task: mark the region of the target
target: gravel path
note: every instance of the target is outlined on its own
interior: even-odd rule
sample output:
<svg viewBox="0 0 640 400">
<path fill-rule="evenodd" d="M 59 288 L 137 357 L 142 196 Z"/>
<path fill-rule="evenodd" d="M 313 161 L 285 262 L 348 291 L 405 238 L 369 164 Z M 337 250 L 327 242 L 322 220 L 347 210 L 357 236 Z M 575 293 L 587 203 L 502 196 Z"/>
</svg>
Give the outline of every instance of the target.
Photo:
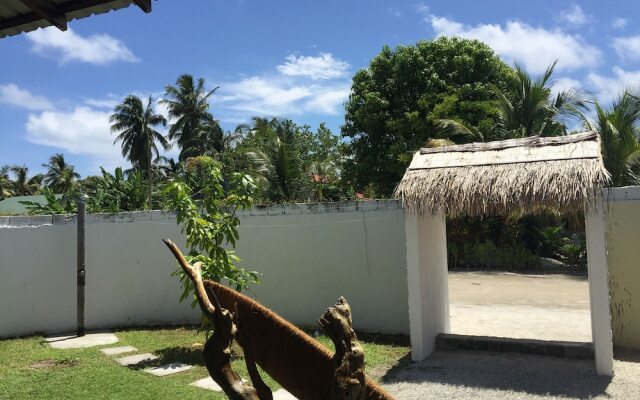
<svg viewBox="0 0 640 400">
<path fill-rule="evenodd" d="M 640 399 L 640 352 L 617 354 L 614 367 L 615 373 L 614 379 L 596 376 L 592 361 L 567 360 L 548 357 L 478 352 L 449 352 L 437 351 L 425 361 L 397 367 L 389 371 L 383 379 L 385 388 L 399 399 L 472 399 L 476 400 L 521 399 Z"/>
</svg>

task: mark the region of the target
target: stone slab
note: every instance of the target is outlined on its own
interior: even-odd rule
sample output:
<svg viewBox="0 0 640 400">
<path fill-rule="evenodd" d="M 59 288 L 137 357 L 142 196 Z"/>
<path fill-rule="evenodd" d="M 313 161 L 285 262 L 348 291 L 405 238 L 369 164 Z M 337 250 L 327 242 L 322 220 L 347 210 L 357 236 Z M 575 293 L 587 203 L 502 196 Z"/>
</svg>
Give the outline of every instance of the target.
<svg viewBox="0 0 640 400">
<path fill-rule="evenodd" d="M 86 348 L 88 347 L 101 346 L 113 344 L 118 342 L 118 338 L 113 333 L 107 332 L 100 332 L 96 333 L 88 333 L 84 336 L 80 337 L 73 335 L 63 335 L 48 337 L 44 339 L 52 348 L 61 349 Z"/>
<path fill-rule="evenodd" d="M 175 362 L 177 363 L 172 363 L 148 369 L 145 369 L 145 372 L 155 376 L 165 376 L 170 375 L 188 370 L 194 367 L 188 364 L 184 364 L 179 362 Z"/>
<path fill-rule="evenodd" d="M 207 377 L 191 383 L 190 385 L 209 390 L 222 392 L 223 391 L 221 387 L 210 377 Z M 242 379 L 243 384 L 244 383 L 248 382 L 247 381 L 246 379 Z"/>
<path fill-rule="evenodd" d="M 465 350 L 516 353 L 564 358 L 576 359 L 593 360 L 594 356 L 593 344 L 589 343 L 554 341 L 548 341 L 529 339 L 521 339 L 494 337 L 451 334 L 438 334 L 436 337 L 436 348 L 445 351 Z"/>
<path fill-rule="evenodd" d="M 116 355 L 133 352 L 137 351 L 136 347 L 130 346 L 123 346 L 119 347 L 114 347 L 106 348 L 99 350 L 104 354 L 109 355 L 111 356 Z"/>
<path fill-rule="evenodd" d="M 194 382 L 190 384 L 190 385 L 209 390 L 222 392 L 222 388 L 210 377 L 207 377 Z"/>
<path fill-rule="evenodd" d="M 281 388 L 273 393 L 273 400 L 297 400 L 297 398 L 295 397 L 287 391 L 285 389 Z"/>
<path fill-rule="evenodd" d="M 150 353 L 145 353 L 143 354 L 139 354 L 122 357 L 115 360 L 119 363 L 124 366 L 132 366 L 152 361 L 158 359 L 158 357 Z"/>
</svg>

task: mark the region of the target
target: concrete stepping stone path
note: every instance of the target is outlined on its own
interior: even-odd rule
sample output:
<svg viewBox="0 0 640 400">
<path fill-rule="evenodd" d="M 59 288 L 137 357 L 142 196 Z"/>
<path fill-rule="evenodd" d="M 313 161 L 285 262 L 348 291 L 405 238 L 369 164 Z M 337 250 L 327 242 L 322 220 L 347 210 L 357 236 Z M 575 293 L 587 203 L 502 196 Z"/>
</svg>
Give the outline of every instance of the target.
<svg viewBox="0 0 640 400">
<path fill-rule="evenodd" d="M 209 390 L 215 391 L 222 392 L 222 388 L 210 377 L 207 377 L 194 382 L 189 385 L 194 386 Z M 287 391 L 282 388 L 273 393 L 273 400 L 298 400 Z M 243 383 L 247 381 L 243 379 Z"/>
<path fill-rule="evenodd" d="M 165 376 L 170 375 L 188 370 L 194 367 L 187 364 L 179 363 L 181 362 L 173 363 L 152 368 L 143 370 L 146 372 L 155 376 Z"/>
<path fill-rule="evenodd" d="M 103 354 L 111 356 L 127 353 L 134 352 L 138 350 L 134 347 L 132 346 L 120 346 L 122 347 L 117 347 L 105 348 L 100 350 Z"/>
<path fill-rule="evenodd" d="M 207 377 L 194 382 L 189 385 L 194 386 L 201 388 L 214 391 L 222 391 L 222 389 L 211 377 Z"/>
<path fill-rule="evenodd" d="M 223 391 L 221 387 L 210 377 L 207 377 L 191 383 L 190 385 L 209 390 L 222 392 Z M 247 381 L 246 379 L 242 379 L 243 384 L 244 383 L 248 382 Z"/>
<path fill-rule="evenodd" d="M 297 400 L 297 398 L 295 397 L 287 391 L 285 389 L 281 388 L 273 393 L 273 400 Z"/>
<path fill-rule="evenodd" d="M 134 366 L 140 364 L 149 362 L 158 359 L 158 357 L 150 353 L 146 353 L 142 354 L 139 354 L 127 356 L 115 359 L 120 364 L 124 366 Z"/>
<path fill-rule="evenodd" d="M 79 337 L 74 335 L 61 335 L 49 337 L 45 337 L 45 341 L 53 348 L 60 349 L 65 349 L 84 348 L 98 346 L 110 345 L 118 342 L 118 338 L 111 332 L 98 332 L 94 333 L 89 333 L 84 336 Z"/>
</svg>

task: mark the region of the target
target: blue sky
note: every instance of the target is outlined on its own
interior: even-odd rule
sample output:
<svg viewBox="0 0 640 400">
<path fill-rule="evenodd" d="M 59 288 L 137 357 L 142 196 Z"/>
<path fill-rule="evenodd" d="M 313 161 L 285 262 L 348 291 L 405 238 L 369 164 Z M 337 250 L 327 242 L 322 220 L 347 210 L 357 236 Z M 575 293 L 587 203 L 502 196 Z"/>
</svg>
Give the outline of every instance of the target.
<svg viewBox="0 0 640 400">
<path fill-rule="evenodd" d="M 51 28 L 0 40 L 0 164 L 26 164 L 34 173 L 43 171 L 41 165 L 55 152 L 63 152 L 83 175 L 99 173 L 98 166 L 126 165 L 112 141 L 107 119 L 115 103 L 129 93 L 161 99 L 164 86 L 174 82 L 178 75 L 186 72 L 206 79 L 210 87 L 220 86 L 211 103 L 213 113 L 227 130 L 255 115 L 288 117 L 314 128 L 324 120 L 336 134 L 343 120 L 343 104 L 348 94 L 352 74 L 369 63 L 384 45 L 410 44 L 443 35 L 477 38 L 491 45 L 505 61 L 522 63 L 530 72 L 539 73 L 555 59 L 559 60 L 556 77 L 558 88 L 577 87 L 591 92 L 602 102 L 609 102 L 624 86 L 640 84 L 640 0 L 620 0 L 614 6 L 602 1 L 429 1 L 425 2 L 368 0 L 346 1 L 162 0 L 153 2 L 153 12 L 147 15 L 135 7 L 72 22 L 64 33 Z"/>
</svg>

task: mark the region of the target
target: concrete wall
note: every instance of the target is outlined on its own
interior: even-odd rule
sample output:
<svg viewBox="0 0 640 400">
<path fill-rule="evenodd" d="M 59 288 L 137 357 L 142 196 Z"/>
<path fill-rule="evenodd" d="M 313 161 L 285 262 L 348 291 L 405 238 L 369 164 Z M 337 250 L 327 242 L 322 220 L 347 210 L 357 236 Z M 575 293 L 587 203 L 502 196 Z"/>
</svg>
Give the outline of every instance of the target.
<svg viewBox="0 0 640 400">
<path fill-rule="evenodd" d="M 636 349 L 640 349 L 640 187 L 621 188 L 611 189 L 605 195 L 607 202 L 607 244 L 612 320 L 613 341 L 615 345 Z"/>
<path fill-rule="evenodd" d="M 357 203 L 337 203 L 313 205 L 293 205 L 256 208 L 241 214 L 240 242 L 236 252 L 243 258 L 243 266 L 263 273 L 262 284 L 253 286 L 251 295 L 289 320 L 300 325 L 313 325 L 322 312 L 343 294 L 352 306 L 355 326 L 362 330 L 391 333 L 409 333 L 408 315 L 404 220 L 399 204 L 393 201 L 369 201 Z M 178 303 L 180 290 L 177 278 L 170 276 L 177 266 L 160 239 L 168 236 L 181 245 L 185 243 L 173 216 L 159 212 L 138 212 L 113 215 L 87 215 L 86 238 L 87 281 L 86 316 L 88 328 L 197 322 L 198 315 L 187 302 Z M 75 329 L 76 226 L 74 217 L 55 216 L 51 217 L 0 217 L 0 337 L 23 335 L 35 332 L 58 332 Z"/>
</svg>

